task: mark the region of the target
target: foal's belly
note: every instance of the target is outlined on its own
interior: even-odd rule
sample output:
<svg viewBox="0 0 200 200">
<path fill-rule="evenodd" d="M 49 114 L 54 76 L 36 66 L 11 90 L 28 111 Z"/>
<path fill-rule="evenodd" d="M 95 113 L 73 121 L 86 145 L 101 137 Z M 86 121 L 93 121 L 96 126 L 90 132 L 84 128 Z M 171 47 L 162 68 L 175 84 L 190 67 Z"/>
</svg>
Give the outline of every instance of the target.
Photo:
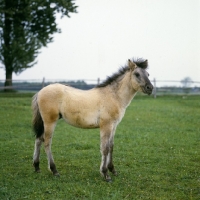
<svg viewBox="0 0 200 200">
<path fill-rule="evenodd" d="M 94 112 L 95 113 L 90 112 L 92 113 L 89 113 L 85 114 L 87 113 L 77 111 L 77 112 L 72 113 L 68 113 L 63 116 L 65 117 L 63 117 L 66 122 L 71 125 L 76 127 L 83 128 L 99 128 L 99 118 L 98 114 Z"/>
</svg>

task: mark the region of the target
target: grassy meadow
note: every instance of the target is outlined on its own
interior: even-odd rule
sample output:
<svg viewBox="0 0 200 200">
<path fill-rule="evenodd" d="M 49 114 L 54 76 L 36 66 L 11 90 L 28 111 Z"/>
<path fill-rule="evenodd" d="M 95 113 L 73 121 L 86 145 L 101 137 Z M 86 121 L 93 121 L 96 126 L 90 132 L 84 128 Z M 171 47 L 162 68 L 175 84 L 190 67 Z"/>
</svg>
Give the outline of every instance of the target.
<svg viewBox="0 0 200 200">
<path fill-rule="evenodd" d="M 20 199 L 50 199 L 54 200 L 61 199 L 94 199 L 101 200 L 111 199 L 115 200 L 128 199 L 139 199 L 170 200 L 174 199 L 185 200 L 200 199 L 200 96 L 159 96 L 155 99 L 151 96 L 137 95 L 128 108 L 124 117 L 117 129 L 115 137 L 114 158 L 114 163 L 119 175 L 116 177 L 112 176 L 112 183 L 105 182 L 100 175 L 99 168 L 101 158 L 99 148 L 99 129 L 87 130 L 78 129 L 68 125 L 62 120 L 59 121 L 56 127 L 53 140 L 52 150 L 57 168 L 60 173 L 61 177 L 54 177 L 47 169 L 47 160 L 43 147 L 41 151 L 41 173 L 35 173 L 32 164 L 32 158 L 34 147 L 34 138 L 31 126 L 31 95 L 0 95 L 0 199 L 10 199 L 15 200 Z"/>
</svg>

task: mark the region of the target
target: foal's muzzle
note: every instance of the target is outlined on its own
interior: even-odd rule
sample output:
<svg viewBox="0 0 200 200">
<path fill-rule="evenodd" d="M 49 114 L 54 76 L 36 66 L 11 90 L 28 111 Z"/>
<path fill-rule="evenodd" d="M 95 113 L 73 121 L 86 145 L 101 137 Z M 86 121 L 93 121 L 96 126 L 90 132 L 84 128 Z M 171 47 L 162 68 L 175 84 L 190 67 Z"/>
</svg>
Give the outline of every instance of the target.
<svg viewBox="0 0 200 200">
<path fill-rule="evenodd" d="M 152 93 L 153 89 L 153 85 L 150 83 L 151 84 L 146 84 L 144 87 L 144 93 L 145 93 L 149 95 Z"/>
</svg>

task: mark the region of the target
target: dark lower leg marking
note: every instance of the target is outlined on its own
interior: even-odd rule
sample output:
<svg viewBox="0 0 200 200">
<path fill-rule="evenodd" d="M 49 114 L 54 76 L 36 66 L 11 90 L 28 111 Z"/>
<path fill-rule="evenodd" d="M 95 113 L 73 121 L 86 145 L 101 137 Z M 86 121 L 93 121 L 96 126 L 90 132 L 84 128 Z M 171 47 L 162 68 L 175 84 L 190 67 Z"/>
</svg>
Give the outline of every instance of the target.
<svg viewBox="0 0 200 200">
<path fill-rule="evenodd" d="M 111 162 L 108 166 L 109 171 L 112 172 L 113 172 L 114 168 L 114 166 Z"/>
<path fill-rule="evenodd" d="M 108 156 L 109 155 L 104 155 L 103 166 L 102 164 L 101 172 L 107 182 L 111 182 L 111 178 L 108 173 L 108 169 L 107 162 L 106 163 Z M 108 152 L 106 149 L 106 154 Z"/>
<path fill-rule="evenodd" d="M 34 162 L 33 165 L 35 169 L 36 170 L 34 171 L 39 173 L 40 172 L 39 163 L 40 162 Z"/>
<path fill-rule="evenodd" d="M 111 165 L 109 165 L 108 168 L 111 173 L 114 173 L 112 174 L 116 176 L 117 174 L 117 173 L 115 169 L 113 164 Z"/>
<path fill-rule="evenodd" d="M 104 177 L 107 182 L 111 182 L 111 178 L 108 174 L 108 169 L 105 167 L 102 168 L 102 173 Z"/>
<path fill-rule="evenodd" d="M 59 176 L 59 174 L 54 163 L 52 161 L 50 164 L 50 168 L 53 174 L 53 175 L 58 176 Z"/>
<path fill-rule="evenodd" d="M 113 155 L 112 157 L 113 151 L 113 144 L 111 144 L 110 149 L 109 157 L 110 155 L 108 166 L 109 171 L 115 175 L 117 175 L 117 171 L 116 173 L 113 163 Z"/>
</svg>

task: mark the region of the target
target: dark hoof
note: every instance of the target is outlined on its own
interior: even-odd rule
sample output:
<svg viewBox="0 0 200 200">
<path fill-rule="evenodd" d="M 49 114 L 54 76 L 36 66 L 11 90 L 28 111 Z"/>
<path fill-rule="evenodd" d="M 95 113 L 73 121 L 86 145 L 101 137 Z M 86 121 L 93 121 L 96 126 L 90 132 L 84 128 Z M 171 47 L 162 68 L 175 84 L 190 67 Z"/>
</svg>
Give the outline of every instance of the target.
<svg viewBox="0 0 200 200">
<path fill-rule="evenodd" d="M 38 173 L 40 173 L 39 162 L 35 163 L 33 163 L 33 167 L 35 168 L 35 172 Z"/>
<path fill-rule="evenodd" d="M 105 178 L 106 182 L 112 182 L 112 180 L 110 176 L 108 175 L 106 175 Z"/>
<path fill-rule="evenodd" d="M 56 177 L 60 177 L 60 174 L 57 172 L 56 172 L 52 174 Z"/>
<path fill-rule="evenodd" d="M 112 183 L 112 179 L 110 178 L 105 180 L 107 181 L 105 182 Z"/>
</svg>

